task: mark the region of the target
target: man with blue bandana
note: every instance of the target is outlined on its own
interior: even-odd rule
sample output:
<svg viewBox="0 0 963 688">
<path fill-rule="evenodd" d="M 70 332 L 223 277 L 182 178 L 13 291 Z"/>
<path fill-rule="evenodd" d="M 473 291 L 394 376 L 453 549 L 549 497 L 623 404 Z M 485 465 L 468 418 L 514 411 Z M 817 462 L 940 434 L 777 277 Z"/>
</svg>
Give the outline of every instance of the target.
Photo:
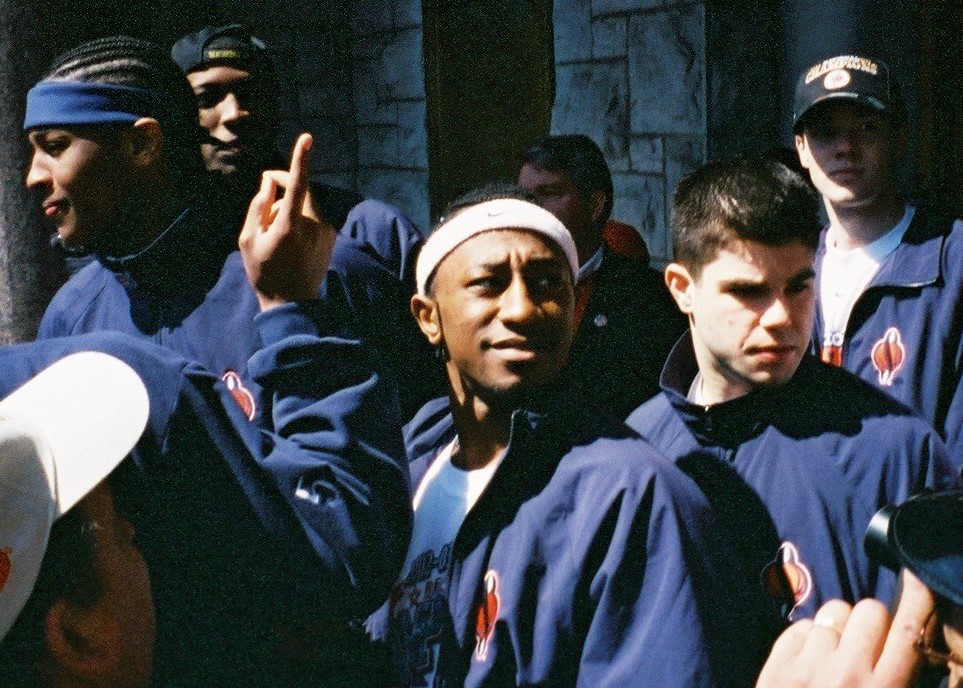
<svg viewBox="0 0 963 688">
<path fill-rule="evenodd" d="M 253 322 L 264 346 L 251 358 L 250 370 L 272 393 L 270 432 L 248 421 L 232 399 L 232 390 L 194 362 L 143 339 L 108 331 L 0 348 L 0 648 L 0 686 L 205 686 L 370 685 L 358 672 L 365 666 L 359 634 L 346 622 L 378 606 L 398 572 L 410 527 L 410 510 L 398 417 L 393 411 L 391 384 L 375 372 L 363 344 L 328 321 L 326 303 L 315 299 L 334 236 L 302 213 L 309 136 L 300 140 L 290 172 L 276 173 L 257 197 L 241 237 L 245 267 L 260 311 Z M 52 364 L 44 385 L 22 384 Z M 20 442 L 25 426 L 37 442 Z"/>
<path fill-rule="evenodd" d="M 41 338 L 111 329 L 145 337 L 197 361 L 224 380 L 249 418 L 258 419 L 263 403 L 257 383 L 247 373 L 247 360 L 259 347 L 258 333 L 249 325 L 258 305 L 244 275 L 236 245 L 240 221 L 232 205 L 226 205 L 212 188 L 201 158 L 196 101 L 183 75 L 159 47 L 141 40 L 118 37 L 94 40 L 63 55 L 28 96 L 25 128 L 34 151 L 26 184 L 40 196 L 42 209 L 65 246 L 95 253 L 97 260 L 76 274 L 55 296 L 40 325 Z M 338 319 L 378 348 L 381 371 L 406 389 L 409 378 L 431 363 L 429 352 L 406 319 L 407 289 L 397 275 L 359 242 L 338 238 L 332 255 L 329 274 L 321 287 Z M 308 199 L 305 210 L 324 226 L 331 226 Z M 424 399 L 407 400 L 410 414 Z M 407 329 L 392 326 L 403 319 Z"/>
</svg>

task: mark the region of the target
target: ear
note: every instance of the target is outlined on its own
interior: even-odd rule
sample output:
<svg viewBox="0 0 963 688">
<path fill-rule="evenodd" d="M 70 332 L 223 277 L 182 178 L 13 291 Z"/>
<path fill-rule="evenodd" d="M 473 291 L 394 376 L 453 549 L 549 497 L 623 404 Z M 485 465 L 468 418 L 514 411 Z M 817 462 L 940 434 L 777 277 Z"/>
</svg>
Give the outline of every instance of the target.
<svg viewBox="0 0 963 688">
<path fill-rule="evenodd" d="M 802 167 L 808 170 L 811 166 L 812 160 L 804 135 L 796 134 L 794 137 L 795 147 L 800 160 Z"/>
<path fill-rule="evenodd" d="M 410 305 L 411 311 L 420 329 L 433 347 L 437 347 L 443 340 L 438 310 L 437 301 L 431 298 L 415 294 L 411 299 Z"/>
<path fill-rule="evenodd" d="M 89 613 L 62 597 L 52 605 L 44 621 L 44 629 L 48 659 L 56 668 L 57 673 L 79 678 L 88 681 L 104 672 L 105 658 L 99 647 L 96 636 L 96 625 L 92 620 Z"/>
<path fill-rule="evenodd" d="M 126 143 L 128 152 L 136 165 L 140 167 L 147 167 L 161 158 L 164 146 L 164 135 L 160 123 L 154 118 L 145 117 L 138 120 L 127 131 Z"/>
<path fill-rule="evenodd" d="M 589 196 L 589 208 L 593 225 L 597 225 L 600 221 L 603 213 L 607 198 L 604 192 L 598 189 Z"/>
<path fill-rule="evenodd" d="M 681 312 L 689 316 L 693 309 L 693 292 L 695 285 L 695 281 L 691 276 L 687 268 L 680 264 L 674 262 L 666 265 L 664 276 L 666 285 Z"/>
</svg>

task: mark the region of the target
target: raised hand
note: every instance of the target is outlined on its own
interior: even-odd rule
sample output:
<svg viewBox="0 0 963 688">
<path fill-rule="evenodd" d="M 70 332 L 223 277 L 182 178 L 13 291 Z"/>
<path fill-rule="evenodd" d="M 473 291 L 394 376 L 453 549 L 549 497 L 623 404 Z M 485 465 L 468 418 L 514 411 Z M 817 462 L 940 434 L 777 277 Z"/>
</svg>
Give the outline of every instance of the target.
<svg viewBox="0 0 963 688">
<path fill-rule="evenodd" d="M 313 141 L 311 134 L 302 134 L 295 143 L 289 171 L 273 170 L 264 172 L 260 189 L 251 202 L 239 239 L 239 245 L 248 278 L 257 295 L 262 311 L 291 301 L 315 299 L 329 264 L 336 233 L 333 227 L 316 212 L 309 191 L 308 179 L 309 155 Z M 284 194 L 278 199 L 279 190 Z"/>
</svg>

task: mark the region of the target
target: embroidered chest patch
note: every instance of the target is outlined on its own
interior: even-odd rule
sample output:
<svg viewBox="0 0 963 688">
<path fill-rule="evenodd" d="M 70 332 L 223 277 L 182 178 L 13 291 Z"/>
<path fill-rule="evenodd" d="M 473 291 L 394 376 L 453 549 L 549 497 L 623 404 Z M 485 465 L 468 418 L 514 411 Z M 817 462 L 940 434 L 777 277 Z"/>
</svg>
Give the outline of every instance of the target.
<svg viewBox="0 0 963 688">
<path fill-rule="evenodd" d="M 499 596 L 498 592 L 499 578 L 497 571 L 490 569 L 484 577 L 485 593 L 477 611 L 475 628 L 476 642 L 474 654 L 475 659 L 482 662 L 487 659 L 490 642 L 492 638 L 499 609 Z"/>
<path fill-rule="evenodd" d="M 792 619 L 792 615 L 796 608 L 808 600 L 813 591 L 813 582 L 810 570 L 802 561 L 797 546 L 788 540 L 780 546 L 773 561 L 766 566 L 762 573 L 762 585 L 767 594 L 782 605 L 787 619 Z"/>
<path fill-rule="evenodd" d="M 249 420 L 253 421 L 256 413 L 256 404 L 252 393 L 245 387 L 241 378 L 236 372 L 229 370 L 222 375 L 222 379 L 234 400 L 246 415 Z"/>
<path fill-rule="evenodd" d="M 907 356 L 900 332 L 896 327 L 889 327 L 881 338 L 873 345 L 870 356 L 872 364 L 877 372 L 879 386 L 891 386 L 897 374 L 903 366 Z"/>
</svg>

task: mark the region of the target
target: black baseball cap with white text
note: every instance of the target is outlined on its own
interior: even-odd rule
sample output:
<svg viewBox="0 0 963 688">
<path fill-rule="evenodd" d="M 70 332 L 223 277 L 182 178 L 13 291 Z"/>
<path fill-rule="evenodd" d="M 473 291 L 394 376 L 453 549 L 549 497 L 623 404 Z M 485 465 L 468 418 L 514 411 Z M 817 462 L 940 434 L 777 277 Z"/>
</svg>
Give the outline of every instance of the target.
<svg viewBox="0 0 963 688">
<path fill-rule="evenodd" d="M 184 36 L 175 43 L 171 50 L 171 57 L 185 74 L 217 64 L 229 64 L 249 70 L 271 65 L 270 50 L 266 44 L 251 33 L 249 26 L 239 23 L 220 26 L 208 26 L 196 32 Z"/>
<path fill-rule="evenodd" d="M 803 71 L 798 80 L 795 93 L 793 113 L 793 129 L 798 133 L 805 115 L 815 106 L 836 99 L 845 99 L 868 106 L 901 122 L 905 116 L 905 108 L 899 85 L 893 78 L 887 64 L 881 60 L 869 57 L 850 54 L 837 56 L 822 60 Z"/>
</svg>

